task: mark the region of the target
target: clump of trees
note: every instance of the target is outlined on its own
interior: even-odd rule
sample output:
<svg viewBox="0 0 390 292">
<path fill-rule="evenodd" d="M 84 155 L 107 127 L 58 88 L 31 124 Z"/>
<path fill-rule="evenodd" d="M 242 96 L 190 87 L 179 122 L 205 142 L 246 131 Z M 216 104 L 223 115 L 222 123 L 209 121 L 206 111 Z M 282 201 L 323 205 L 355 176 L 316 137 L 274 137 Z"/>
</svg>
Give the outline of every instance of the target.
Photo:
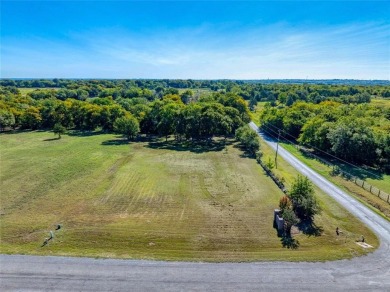
<svg viewBox="0 0 390 292">
<path fill-rule="evenodd" d="M 248 125 L 246 125 L 237 129 L 235 136 L 236 138 L 250 155 L 254 156 L 258 153 L 260 149 L 260 145 L 257 133 L 251 129 Z"/>
<path fill-rule="evenodd" d="M 291 227 L 296 224 L 300 222 L 304 222 L 310 224 L 314 221 L 314 216 L 321 213 L 321 208 L 314 194 L 314 189 L 312 184 L 308 178 L 298 175 L 291 187 L 291 191 L 286 195 L 281 198 L 279 202 L 279 207 L 281 211 L 281 215 L 285 222 L 285 233 L 289 236 L 291 231 Z"/>
<path fill-rule="evenodd" d="M 346 105 L 336 102 L 327 101 L 317 104 L 302 102 L 298 102 L 289 107 L 277 107 L 267 106 L 262 113 L 260 121 L 262 130 L 273 136 L 277 136 L 280 129 L 282 138 L 289 140 L 314 149 L 321 153 L 328 153 L 350 162 L 357 164 L 370 166 L 380 168 L 385 171 L 390 171 L 390 109 L 367 104 L 352 104 Z"/>
<path fill-rule="evenodd" d="M 390 98 L 390 83 L 386 81 L 322 80 L 249 81 L 217 80 L 87 80 L 54 79 L 14 80 L 0 79 L 0 130 L 7 128 L 42 129 L 52 129 L 58 122 L 67 129 L 92 130 L 99 128 L 106 132 L 114 131 L 115 121 L 130 114 L 137 119 L 142 134 L 159 135 L 168 138 L 171 134 L 178 140 L 188 139 L 203 140 L 212 139 L 213 136 L 233 136 L 238 128 L 250 121 L 247 104 L 254 110 L 258 101 L 268 101 L 261 117 L 261 128 L 276 137 L 280 128 L 282 136 L 302 144 L 340 157 L 350 162 L 376 167 L 390 172 L 390 109 L 373 105 L 369 103 L 372 98 Z M 24 95 L 18 88 L 37 88 Z"/>
<path fill-rule="evenodd" d="M 230 93 L 210 93 L 200 98 L 196 102 L 192 100 L 192 93 L 186 90 L 181 96 L 176 89 L 161 89 L 156 97 L 150 98 L 149 93 L 142 89 L 135 90 L 131 89 L 124 90 L 125 97 L 119 95 L 115 98 L 111 96 L 89 98 L 85 100 L 73 97 L 63 100 L 53 95 L 56 91 L 52 89 L 48 90 L 49 94 L 38 98 L 34 95 L 23 95 L 17 90 L 10 88 L 1 88 L 0 95 L 0 127 L 19 127 L 25 129 L 53 129 L 58 123 L 67 129 L 90 130 L 100 129 L 107 132 L 116 132 L 124 134 L 128 139 L 133 139 L 138 133 L 158 135 L 168 138 L 171 134 L 178 140 L 188 139 L 201 140 L 209 140 L 216 136 L 233 136 L 238 128 L 250 121 L 248 109 L 244 100 L 240 96 Z M 108 89 L 112 94 L 115 88 Z"/>
</svg>

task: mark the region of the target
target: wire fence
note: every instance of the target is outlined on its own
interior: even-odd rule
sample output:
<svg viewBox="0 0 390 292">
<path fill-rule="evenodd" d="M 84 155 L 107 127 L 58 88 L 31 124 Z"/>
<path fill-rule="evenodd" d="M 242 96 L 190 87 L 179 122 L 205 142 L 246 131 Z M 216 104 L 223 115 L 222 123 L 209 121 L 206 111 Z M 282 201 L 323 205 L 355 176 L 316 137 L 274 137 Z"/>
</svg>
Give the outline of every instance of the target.
<svg viewBox="0 0 390 292">
<path fill-rule="evenodd" d="M 332 175 L 339 175 L 345 179 L 353 182 L 360 187 L 381 199 L 386 202 L 390 204 L 390 194 L 378 188 L 359 178 L 341 169 L 336 165 L 323 158 L 319 157 L 316 155 L 312 154 L 310 150 L 302 146 L 295 145 L 295 147 L 306 155 L 313 158 L 318 160 L 330 167 L 332 167 Z"/>
</svg>

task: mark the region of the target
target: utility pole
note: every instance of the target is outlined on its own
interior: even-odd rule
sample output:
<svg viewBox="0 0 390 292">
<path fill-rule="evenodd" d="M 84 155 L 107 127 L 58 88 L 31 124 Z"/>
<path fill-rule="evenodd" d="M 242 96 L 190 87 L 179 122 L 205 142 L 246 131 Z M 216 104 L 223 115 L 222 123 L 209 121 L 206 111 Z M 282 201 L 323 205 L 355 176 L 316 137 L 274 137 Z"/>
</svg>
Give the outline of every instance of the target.
<svg viewBox="0 0 390 292">
<path fill-rule="evenodd" d="M 277 163 L 278 149 L 279 145 L 280 133 L 281 132 L 279 129 L 278 133 L 278 137 L 276 150 L 275 161 L 275 167 L 277 170 Z"/>
</svg>

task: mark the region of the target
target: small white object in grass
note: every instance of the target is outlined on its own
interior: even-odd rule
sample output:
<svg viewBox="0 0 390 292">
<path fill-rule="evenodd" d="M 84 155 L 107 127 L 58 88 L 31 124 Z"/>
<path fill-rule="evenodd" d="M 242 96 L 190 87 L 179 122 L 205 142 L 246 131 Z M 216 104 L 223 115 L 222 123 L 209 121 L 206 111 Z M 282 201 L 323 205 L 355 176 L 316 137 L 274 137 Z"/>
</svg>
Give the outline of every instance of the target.
<svg viewBox="0 0 390 292">
<path fill-rule="evenodd" d="M 374 247 L 364 242 L 357 242 L 355 243 L 364 248 L 372 248 Z"/>
</svg>

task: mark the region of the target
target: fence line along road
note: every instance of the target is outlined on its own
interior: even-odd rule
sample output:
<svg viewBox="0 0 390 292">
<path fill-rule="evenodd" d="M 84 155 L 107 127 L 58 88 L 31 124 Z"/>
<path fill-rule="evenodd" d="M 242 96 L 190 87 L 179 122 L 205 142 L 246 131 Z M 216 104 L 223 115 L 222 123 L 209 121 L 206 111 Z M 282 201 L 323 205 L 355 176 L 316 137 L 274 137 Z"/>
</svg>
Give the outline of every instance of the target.
<svg viewBox="0 0 390 292">
<path fill-rule="evenodd" d="M 342 175 L 340 176 L 345 179 L 353 182 L 360 187 L 390 204 L 390 194 L 378 188 L 359 178 L 343 170 L 336 165 L 323 158 L 317 156 L 312 153 L 306 148 L 298 145 L 294 145 L 298 150 L 304 153 L 309 156 L 318 160 L 330 167 L 334 167 L 333 168 L 337 167 L 338 172 Z"/>
<path fill-rule="evenodd" d="M 390 222 L 383 218 L 336 186 L 325 178 L 303 163 L 282 147 L 279 146 L 278 154 L 300 172 L 307 177 L 324 192 L 333 198 L 346 208 L 349 211 L 372 229 L 380 239 L 382 245 L 390 246 Z M 276 150 L 277 143 L 274 139 L 259 132 L 259 128 L 252 121 L 249 125 L 269 146 Z"/>
</svg>

